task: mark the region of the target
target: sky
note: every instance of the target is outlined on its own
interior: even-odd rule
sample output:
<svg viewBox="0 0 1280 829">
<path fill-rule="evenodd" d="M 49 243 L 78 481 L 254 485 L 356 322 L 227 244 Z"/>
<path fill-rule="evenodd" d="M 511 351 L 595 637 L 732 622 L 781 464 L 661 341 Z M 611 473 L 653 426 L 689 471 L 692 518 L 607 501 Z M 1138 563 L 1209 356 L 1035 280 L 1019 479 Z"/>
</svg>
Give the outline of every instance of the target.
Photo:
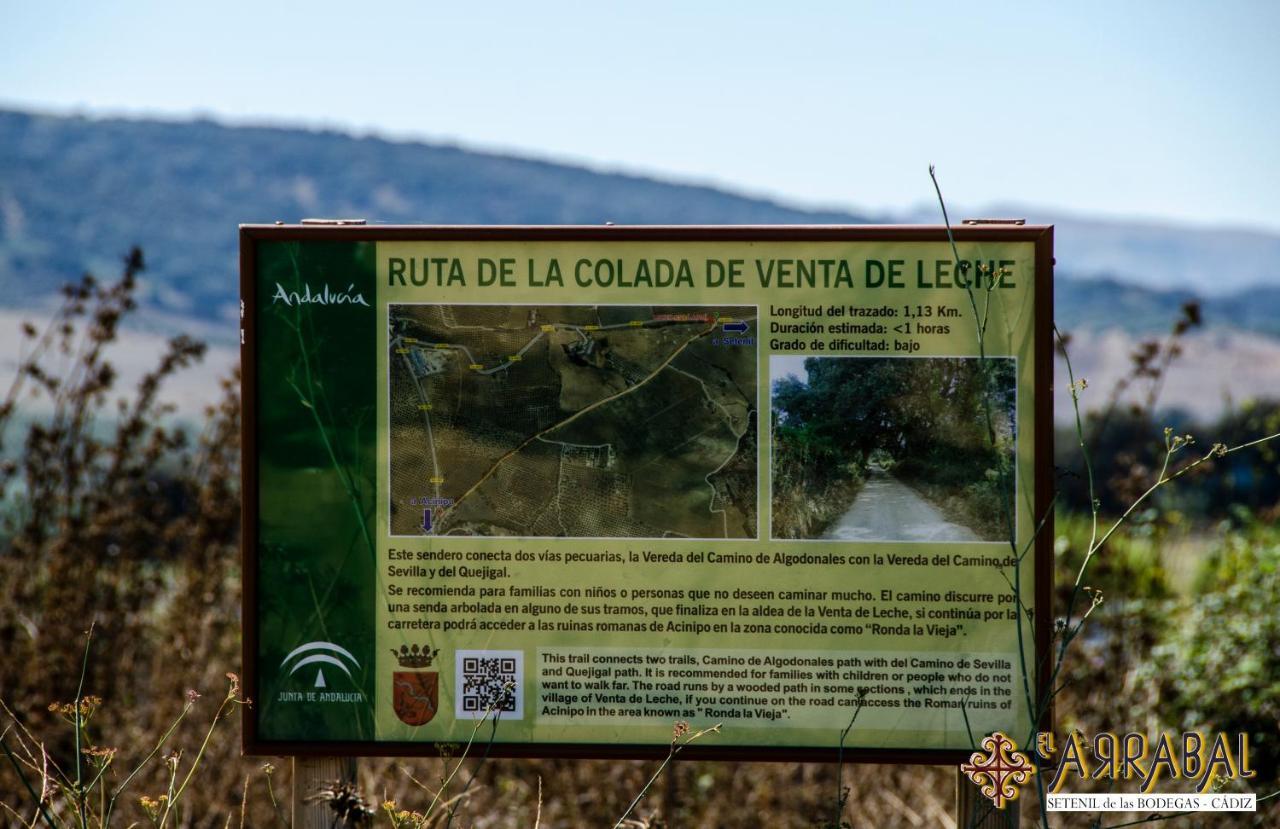
<svg viewBox="0 0 1280 829">
<path fill-rule="evenodd" d="M 799 204 L 897 213 L 933 203 L 927 165 L 935 163 L 948 200 L 959 205 L 1024 204 L 1095 215 L 1280 229 L 1280 48 L 1280 2 L 871 3 L 849 2 L 438 3 L 87 2 L 27 3 L 0 0 L 0 106 L 51 111 L 299 125 L 437 141 L 719 186 Z"/>
<path fill-rule="evenodd" d="M 802 383 L 807 383 L 808 375 L 803 362 L 809 358 L 803 355 L 771 355 L 769 359 L 769 375 L 775 382 L 787 377 L 795 379 Z"/>
</svg>

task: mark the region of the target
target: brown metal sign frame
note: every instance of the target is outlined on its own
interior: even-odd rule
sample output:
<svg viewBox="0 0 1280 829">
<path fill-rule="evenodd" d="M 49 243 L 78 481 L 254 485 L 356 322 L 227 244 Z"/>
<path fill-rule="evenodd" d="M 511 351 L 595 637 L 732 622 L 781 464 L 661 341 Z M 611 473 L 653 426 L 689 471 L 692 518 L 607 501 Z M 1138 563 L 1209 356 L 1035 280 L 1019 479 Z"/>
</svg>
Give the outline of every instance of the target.
<svg viewBox="0 0 1280 829">
<path fill-rule="evenodd" d="M 339 224 L 241 225 L 240 233 L 242 445 L 241 456 L 241 539 L 243 643 L 242 666 L 245 691 L 252 696 L 258 687 L 259 636 L 257 610 L 261 586 L 258 582 L 258 359 L 256 323 L 257 245 L 262 242 L 313 241 L 378 242 L 474 241 L 587 242 L 948 242 L 948 228 L 937 226 L 883 225 L 571 226 L 422 226 Z M 1040 525 L 1034 541 L 1035 582 L 1033 586 L 1036 694 L 1043 710 L 1039 731 L 1052 730 L 1052 706 L 1044 703 L 1051 676 L 1053 489 L 1052 377 L 1053 373 L 1053 226 L 984 223 L 954 227 L 951 231 L 957 243 L 1033 243 L 1035 270 L 1034 321 L 1034 513 Z M 972 749 L 841 748 L 834 743 L 828 747 L 717 746 L 712 743 L 691 744 L 681 750 L 682 759 L 954 765 L 966 761 Z M 278 741 L 259 737 L 256 711 L 251 704 L 243 712 L 243 753 L 252 756 L 441 756 L 438 743 L 398 741 Z M 487 756 L 516 758 L 657 759 L 668 756 L 668 745 L 568 743 L 494 743 L 483 748 Z"/>
</svg>

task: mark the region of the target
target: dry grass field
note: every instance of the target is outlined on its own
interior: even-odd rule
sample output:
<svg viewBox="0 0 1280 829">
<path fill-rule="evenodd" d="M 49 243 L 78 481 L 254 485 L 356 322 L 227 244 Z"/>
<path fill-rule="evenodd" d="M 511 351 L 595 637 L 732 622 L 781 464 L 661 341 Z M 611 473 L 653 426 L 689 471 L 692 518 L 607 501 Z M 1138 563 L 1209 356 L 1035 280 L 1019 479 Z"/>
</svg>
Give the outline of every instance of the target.
<svg viewBox="0 0 1280 829">
<path fill-rule="evenodd" d="M 0 407 L 5 462 L 0 470 L 4 509 L 0 535 L 0 690 L 5 757 L 0 757 L 0 825 L 251 827 L 287 826 L 292 771 L 288 760 L 240 757 L 240 610 L 237 379 L 228 376 L 194 436 L 171 428 L 162 390 L 203 355 L 199 343 L 177 337 L 159 351 L 155 368 L 122 388 L 110 361 L 120 319 L 130 311 L 138 256 L 115 285 L 85 282 L 68 290 L 65 309 L 49 329 L 26 332 L 17 380 Z M 1109 602 L 1067 658 L 1057 726 L 1093 731 L 1182 727 L 1168 678 L 1217 690 L 1208 710 L 1226 723 L 1272 735 L 1258 755 L 1260 792 L 1275 788 L 1276 693 L 1265 689 L 1277 666 L 1273 623 L 1276 578 L 1239 578 L 1242 565 L 1275 575 L 1280 537 L 1264 518 L 1219 527 L 1191 545 L 1179 534 L 1180 564 L 1161 561 L 1159 522 L 1101 554 L 1097 579 Z M 955 771 L 936 767 L 675 761 L 635 808 L 633 825 L 680 827 L 952 827 Z M 419 825 L 393 817 L 396 810 L 432 811 L 424 825 L 471 827 L 612 827 L 657 768 L 657 762 L 484 760 L 480 742 L 465 760 L 361 760 L 357 788 L 383 825 Z M 1231 663 L 1214 662 L 1217 645 L 1175 636 L 1188 625 L 1226 632 L 1235 612 L 1262 626 L 1220 643 L 1230 658 L 1250 654 L 1257 672 L 1230 677 L 1259 693 L 1235 697 L 1211 670 L 1232 670 Z M 1070 583 L 1088 531 L 1081 519 L 1065 516 L 1058 529 L 1059 585 Z M 1191 650 L 1153 675 L 1163 650 L 1178 644 L 1209 653 L 1203 675 L 1185 673 L 1197 661 Z M 1211 822 L 1215 826 L 1280 826 L 1273 810 Z M 1087 815 L 1053 825 L 1093 826 Z M 844 723 L 832 723 L 830 738 L 835 746 Z M 20 405 L 43 414 L 19 419 Z M 1203 825 L 1178 818 L 1172 826 Z"/>
</svg>

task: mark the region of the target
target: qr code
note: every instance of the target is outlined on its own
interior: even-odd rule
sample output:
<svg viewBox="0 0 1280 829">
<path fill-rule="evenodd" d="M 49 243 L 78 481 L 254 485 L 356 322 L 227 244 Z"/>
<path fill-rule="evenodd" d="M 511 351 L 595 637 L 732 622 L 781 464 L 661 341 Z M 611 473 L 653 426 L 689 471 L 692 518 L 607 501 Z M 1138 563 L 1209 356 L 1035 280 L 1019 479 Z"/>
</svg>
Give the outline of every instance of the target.
<svg viewBox="0 0 1280 829">
<path fill-rule="evenodd" d="M 490 715 L 504 720 L 523 719 L 523 670 L 524 666 L 523 651 L 459 650 L 455 652 L 455 719 L 480 719 Z"/>
</svg>

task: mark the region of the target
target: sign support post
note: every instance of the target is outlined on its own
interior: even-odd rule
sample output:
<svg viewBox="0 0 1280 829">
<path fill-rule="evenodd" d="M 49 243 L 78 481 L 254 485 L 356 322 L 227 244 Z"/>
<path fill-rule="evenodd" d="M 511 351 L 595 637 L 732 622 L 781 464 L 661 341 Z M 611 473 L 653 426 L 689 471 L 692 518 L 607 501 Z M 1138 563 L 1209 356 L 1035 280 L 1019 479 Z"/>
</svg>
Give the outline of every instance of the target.
<svg viewBox="0 0 1280 829">
<path fill-rule="evenodd" d="M 336 783 L 346 782 L 354 785 L 356 781 L 357 765 L 354 757 L 295 757 L 291 759 L 293 777 L 291 803 L 291 825 L 300 829 L 333 829 L 336 817 L 326 801 L 315 798 L 317 792 Z"/>
</svg>

